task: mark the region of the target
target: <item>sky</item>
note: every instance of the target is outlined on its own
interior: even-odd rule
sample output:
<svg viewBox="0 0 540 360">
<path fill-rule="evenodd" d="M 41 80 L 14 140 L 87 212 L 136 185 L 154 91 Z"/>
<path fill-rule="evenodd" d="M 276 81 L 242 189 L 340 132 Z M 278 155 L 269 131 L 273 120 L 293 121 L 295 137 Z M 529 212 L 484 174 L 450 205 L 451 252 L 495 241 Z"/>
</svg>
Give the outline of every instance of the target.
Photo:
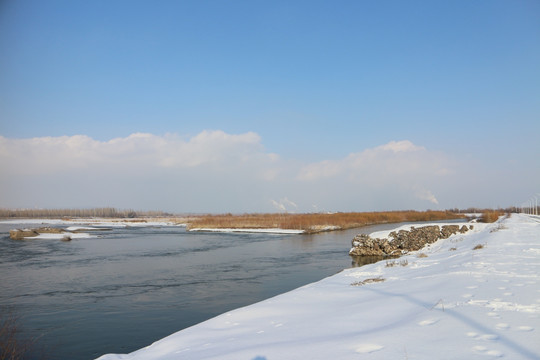
<svg viewBox="0 0 540 360">
<path fill-rule="evenodd" d="M 0 208 L 81 208 L 111 206 L 123 209 L 158 210 L 181 213 L 367 211 L 518 206 L 540 192 L 540 3 L 536 1 L 219 1 L 71 1 L 8 0 L 0 2 Z"/>
</svg>

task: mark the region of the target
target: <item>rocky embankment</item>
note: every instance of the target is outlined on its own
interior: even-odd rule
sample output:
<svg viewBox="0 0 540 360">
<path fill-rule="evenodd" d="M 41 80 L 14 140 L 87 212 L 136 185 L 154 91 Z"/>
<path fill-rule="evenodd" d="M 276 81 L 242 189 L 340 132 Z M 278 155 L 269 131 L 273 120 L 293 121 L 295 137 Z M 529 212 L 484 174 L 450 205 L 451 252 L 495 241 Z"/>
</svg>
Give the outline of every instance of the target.
<svg viewBox="0 0 540 360">
<path fill-rule="evenodd" d="M 360 234 L 354 237 L 352 241 L 352 247 L 349 254 L 355 256 L 393 256 L 400 255 L 407 252 L 420 250 L 424 246 L 435 242 L 440 239 L 445 239 L 457 233 L 464 233 L 472 229 L 473 225 L 444 225 L 441 227 L 436 224 L 417 228 L 413 227 L 409 230 L 392 231 L 387 238 L 372 238 L 368 235 Z"/>
</svg>

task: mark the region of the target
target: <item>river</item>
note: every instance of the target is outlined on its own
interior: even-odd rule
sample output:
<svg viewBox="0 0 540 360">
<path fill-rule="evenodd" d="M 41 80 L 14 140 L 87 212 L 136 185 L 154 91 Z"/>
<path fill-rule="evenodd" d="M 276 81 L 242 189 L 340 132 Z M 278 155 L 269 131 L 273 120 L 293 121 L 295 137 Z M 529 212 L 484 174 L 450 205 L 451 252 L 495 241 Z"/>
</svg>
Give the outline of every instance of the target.
<svg viewBox="0 0 540 360">
<path fill-rule="evenodd" d="M 0 222 L 0 289 L 0 307 L 18 316 L 21 334 L 29 338 L 37 339 L 31 358 L 84 360 L 93 359 L 105 353 L 128 353 L 148 345 L 161 338 L 235 308 L 242 307 L 319 280 L 345 269 L 360 264 L 348 255 L 352 238 L 357 234 L 393 228 L 398 224 L 387 224 L 349 230 L 306 235 L 286 235 L 251 233 L 215 233 L 187 232 L 183 227 L 140 227 L 118 228 L 109 231 L 91 232 L 96 237 L 77 239 L 67 242 L 49 239 L 16 241 L 9 238 L 9 230 L 28 226 Z"/>
</svg>

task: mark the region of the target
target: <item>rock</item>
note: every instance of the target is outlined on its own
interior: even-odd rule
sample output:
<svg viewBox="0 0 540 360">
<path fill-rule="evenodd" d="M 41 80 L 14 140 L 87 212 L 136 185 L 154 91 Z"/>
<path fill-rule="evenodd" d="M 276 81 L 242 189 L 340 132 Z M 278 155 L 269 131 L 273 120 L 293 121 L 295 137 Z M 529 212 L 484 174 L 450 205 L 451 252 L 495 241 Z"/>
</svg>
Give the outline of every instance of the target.
<svg viewBox="0 0 540 360">
<path fill-rule="evenodd" d="M 66 230 L 60 228 L 44 227 L 33 229 L 16 229 L 10 230 L 10 238 L 16 240 L 23 240 L 24 238 L 28 238 L 35 237 L 42 233 L 53 233 L 60 234 L 66 232 Z"/>
<path fill-rule="evenodd" d="M 416 251 L 421 249 L 427 244 L 433 243 L 440 239 L 445 239 L 457 233 L 464 233 L 473 227 L 464 225 L 460 229 L 459 225 L 443 225 L 442 229 L 437 225 L 429 225 L 419 228 L 411 227 L 410 231 L 404 230 L 394 231 L 389 234 L 389 239 L 372 238 L 368 235 L 364 234 L 360 234 L 355 236 L 352 241 L 352 247 L 349 254 L 355 256 L 393 256 L 411 251 Z"/>
<path fill-rule="evenodd" d="M 34 237 L 39 235 L 40 234 L 36 231 L 32 229 L 12 229 L 14 230 L 10 230 L 10 238 L 16 240 L 21 240 L 28 237 Z"/>
<path fill-rule="evenodd" d="M 459 225 L 445 225 L 442 227 L 441 234 L 441 238 L 445 239 L 455 234 L 460 230 Z"/>
<path fill-rule="evenodd" d="M 432 225 L 419 228 L 411 227 L 411 231 L 401 230 L 397 233 L 393 232 L 388 235 L 393 238 L 392 243 L 398 248 L 405 251 L 413 251 L 421 249 L 426 243 L 432 243 L 438 240 L 441 234 L 440 229 L 438 225 Z"/>
</svg>

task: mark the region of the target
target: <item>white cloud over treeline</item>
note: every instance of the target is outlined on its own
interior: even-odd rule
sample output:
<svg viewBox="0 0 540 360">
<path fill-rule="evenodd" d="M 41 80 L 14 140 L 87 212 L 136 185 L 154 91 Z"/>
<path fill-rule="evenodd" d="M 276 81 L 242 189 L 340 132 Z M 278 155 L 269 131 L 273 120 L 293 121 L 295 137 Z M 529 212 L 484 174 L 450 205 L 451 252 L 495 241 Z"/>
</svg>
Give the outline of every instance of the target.
<svg viewBox="0 0 540 360">
<path fill-rule="evenodd" d="M 323 210 L 352 211 L 421 208 L 440 204 L 437 192 L 454 171 L 455 163 L 443 154 L 433 152 L 409 141 L 392 141 L 373 148 L 361 149 L 342 158 L 301 164 L 294 159 L 286 159 L 266 150 L 259 135 L 255 133 L 229 134 L 222 131 L 203 131 L 189 138 L 175 134 L 159 135 L 139 133 L 106 141 L 99 141 L 84 135 L 19 139 L 0 137 L 0 184 L 2 188 L 2 207 L 69 207 L 114 206 L 122 208 L 155 209 L 184 212 L 312 211 L 314 207 Z"/>
</svg>

